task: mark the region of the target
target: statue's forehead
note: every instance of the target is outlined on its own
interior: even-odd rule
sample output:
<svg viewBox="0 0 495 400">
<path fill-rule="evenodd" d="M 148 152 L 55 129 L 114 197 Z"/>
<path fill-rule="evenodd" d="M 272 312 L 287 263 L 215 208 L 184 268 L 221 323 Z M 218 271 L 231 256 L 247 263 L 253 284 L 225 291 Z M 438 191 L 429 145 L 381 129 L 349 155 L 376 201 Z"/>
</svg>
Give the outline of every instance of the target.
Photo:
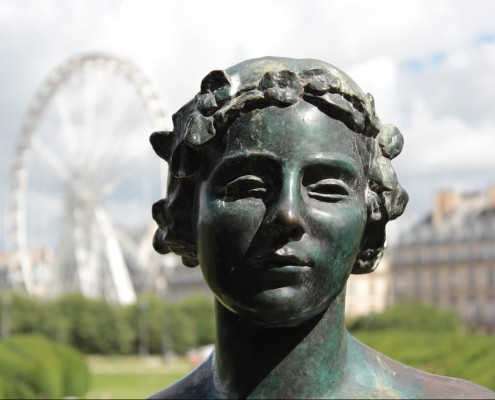
<svg viewBox="0 0 495 400">
<path fill-rule="evenodd" d="M 323 113 L 316 107 L 304 102 L 300 102 L 296 105 L 284 108 L 272 107 L 252 111 L 235 121 L 222 138 L 225 150 L 224 155 L 234 153 L 248 153 L 254 151 L 266 151 L 283 158 L 305 159 L 309 157 L 314 157 L 320 154 L 343 154 L 361 164 L 361 160 L 356 147 L 356 142 L 360 136 L 345 126 L 341 121 L 331 118 Z"/>
</svg>

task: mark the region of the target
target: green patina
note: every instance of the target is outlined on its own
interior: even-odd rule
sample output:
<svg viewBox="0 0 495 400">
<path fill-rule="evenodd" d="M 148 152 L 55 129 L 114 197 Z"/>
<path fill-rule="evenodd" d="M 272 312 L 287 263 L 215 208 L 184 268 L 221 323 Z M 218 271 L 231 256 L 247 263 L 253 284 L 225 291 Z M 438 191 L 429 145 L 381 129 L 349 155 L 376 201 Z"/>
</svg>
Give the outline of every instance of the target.
<svg viewBox="0 0 495 400">
<path fill-rule="evenodd" d="M 155 249 L 163 253 L 171 250 L 182 256 L 187 266 L 200 265 L 205 279 L 215 297 L 217 331 L 215 351 L 199 368 L 174 385 L 156 394 L 151 398 L 494 398 L 494 393 L 468 382 L 428 374 L 396 362 L 360 343 L 347 332 L 344 325 L 345 286 L 350 273 L 370 273 L 377 265 L 384 248 L 385 224 L 402 213 L 407 202 L 407 195 L 398 182 L 390 162 L 402 150 L 402 136 L 396 127 L 381 124 L 375 114 L 373 101 L 341 70 L 320 61 L 268 57 L 244 62 L 225 71 L 213 71 L 203 81 L 200 93 L 174 116 L 174 132 L 155 133 L 151 139 L 155 151 L 170 163 L 169 197 L 155 204 L 153 214 L 159 225 L 154 241 Z"/>
</svg>

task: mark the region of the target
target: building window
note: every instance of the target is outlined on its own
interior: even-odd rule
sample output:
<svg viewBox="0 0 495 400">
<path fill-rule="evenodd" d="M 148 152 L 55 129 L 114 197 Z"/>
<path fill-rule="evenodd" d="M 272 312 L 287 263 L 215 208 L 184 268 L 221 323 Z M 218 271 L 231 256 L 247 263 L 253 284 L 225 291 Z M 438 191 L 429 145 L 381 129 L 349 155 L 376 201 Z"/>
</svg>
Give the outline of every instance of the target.
<svg viewBox="0 0 495 400">
<path fill-rule="evenodd" d="M 403 292 L 407 287 L 407 278 L 403 275 L 401 274 L 394 279 L 394 285 L 396 292 Z"/>
<path fill-rule="evenodd" d="M 486 315 L 485 313 L 488 322 L 495 323 L 495 298 L 490 298 L 487 300 L 486 307 Z"/>
<path fill-rule="evenodd" d="M 414 289 L 416 293 L 420 293 L 421 292 L 421 288 L 422 284 L 421 277 L 420 273 L 416 273 L 414 276 Z"/>
<path fill-rule="evenodd" d="M 468 300 L 467 298 L 466 309 L 466 318 L 468 322 L 472 323 L 476 323 L 478 322 L 480 318 L 479 311 L 479 306 L 475 298 L 469 298 Z"/>
<path fill-rule="evenodd" d="M 420 265 L 421 261 L 421 259 L 420 254 L 416 253 L 415 253 L 412 258 L 413 258 L 413 265 Z"/>
<path fill-rule="evenodd" d="M 449 274 L 449 284 L 451 288 L 457 287 L 458 281 L 458 271 L 455 269 L 453 269 Z"/>
<path fill-rule="evenodd" d="M 476 286 L 476 269 L 469 269 L 468 271 L 467 269 L 468 277 L 469 287 L 470 289 L 474 289 Z"/>
<path fill-rule="evenodd" d="M 487 261 L 494 260 L 495 258 L 495 246 L 492 244 L 488 245 L 485 245 L 483 249 L 483 260 Z"/>
<path fill-rule="evenodd" d="M 488 269 L 487 284 L 489 288 L 493 288 L 495 285 L 495 270 L 493 267 Z"/>
<path fill-rule="evenodd" d="M 469 261 L 476 261 L 477 259 L 477 252 L 475 248 L 471 246 L 466 249 L 466 259 Z"/>
<path fill-rule="evenodd" d="M 457 257 L 457 255 L 455 249 L 451 248 L 449 252 L 448 253 L 448 258 L 447 256 L 448 263 L 452 263 L 456 261 Z"/>
<path fill-rule="evenodd" d="M 439 288 L 439 271 L 436 269 L 435 268 L 432 272 L 432 287 L 433 291 L 437 291 Z"/>
</svg>

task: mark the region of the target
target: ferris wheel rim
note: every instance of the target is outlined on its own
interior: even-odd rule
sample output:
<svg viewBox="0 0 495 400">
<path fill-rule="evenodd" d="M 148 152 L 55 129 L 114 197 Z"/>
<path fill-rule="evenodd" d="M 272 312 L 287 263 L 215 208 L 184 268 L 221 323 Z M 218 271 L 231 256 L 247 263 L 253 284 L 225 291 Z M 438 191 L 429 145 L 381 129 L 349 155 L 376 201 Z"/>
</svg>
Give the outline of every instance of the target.
<svg viewBox="0 0 495 400">
<path fill-rule="evenodd" d="M 167 127 L 166 113 L 163 108 L 159 97 L 150 82 L 145 76 L 132 62 L 116 56 L 105 53 L 87 53 L 74 56 L 63 62 L 46 77 L 32 98 L 22 121 L 19 136 L 11 164 L 9 184 L 7 188 L 5 220 L 5 240 L 8 259 L 8 269 L 13 269 L 14 262 L 19 267 L 22 280 L 23 289 L 31 294 L 33 281 L 28 247 L 26 214 L 27 210 L 28 173 L 36 129 L 47 106 L 56 94 L 73 74 L 84 70 L 87 66 L 94 65 L 124 78 L 135 88 L 147 111 L 152 127 Z M 11 282 L 12 286 L 19 285 L 19 282 Z"/>
</svg>

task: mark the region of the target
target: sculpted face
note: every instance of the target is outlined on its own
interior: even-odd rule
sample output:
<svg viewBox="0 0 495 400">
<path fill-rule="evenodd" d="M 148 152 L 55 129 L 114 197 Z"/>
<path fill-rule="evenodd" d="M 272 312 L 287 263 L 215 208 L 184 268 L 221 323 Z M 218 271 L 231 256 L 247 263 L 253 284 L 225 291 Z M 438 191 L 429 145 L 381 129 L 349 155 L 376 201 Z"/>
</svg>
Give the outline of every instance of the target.
<svg viewBox="0 0 495 400">
<path fill-rule="evenodd" d="M 332 119 L 310 104 L 301 101 L 294 105 L 284 108 L 272 107 L 251 111 L 235 121 L 210 154 L 201 171 L 205 178 L 199 189 L 198 230 L 198 251 L 201 268 L 206 281 L 216 297 L 225 307 L 242 317 L 264 325 L 293 326 L 301 323 L 325 310 L 344 287 L 353 265 L 365 227 L 367 216 L 364 193 L 366 185 L 362 162 L 357 147 L 362 136 L 350 130 L 342 122 Z"/>
</svg>

